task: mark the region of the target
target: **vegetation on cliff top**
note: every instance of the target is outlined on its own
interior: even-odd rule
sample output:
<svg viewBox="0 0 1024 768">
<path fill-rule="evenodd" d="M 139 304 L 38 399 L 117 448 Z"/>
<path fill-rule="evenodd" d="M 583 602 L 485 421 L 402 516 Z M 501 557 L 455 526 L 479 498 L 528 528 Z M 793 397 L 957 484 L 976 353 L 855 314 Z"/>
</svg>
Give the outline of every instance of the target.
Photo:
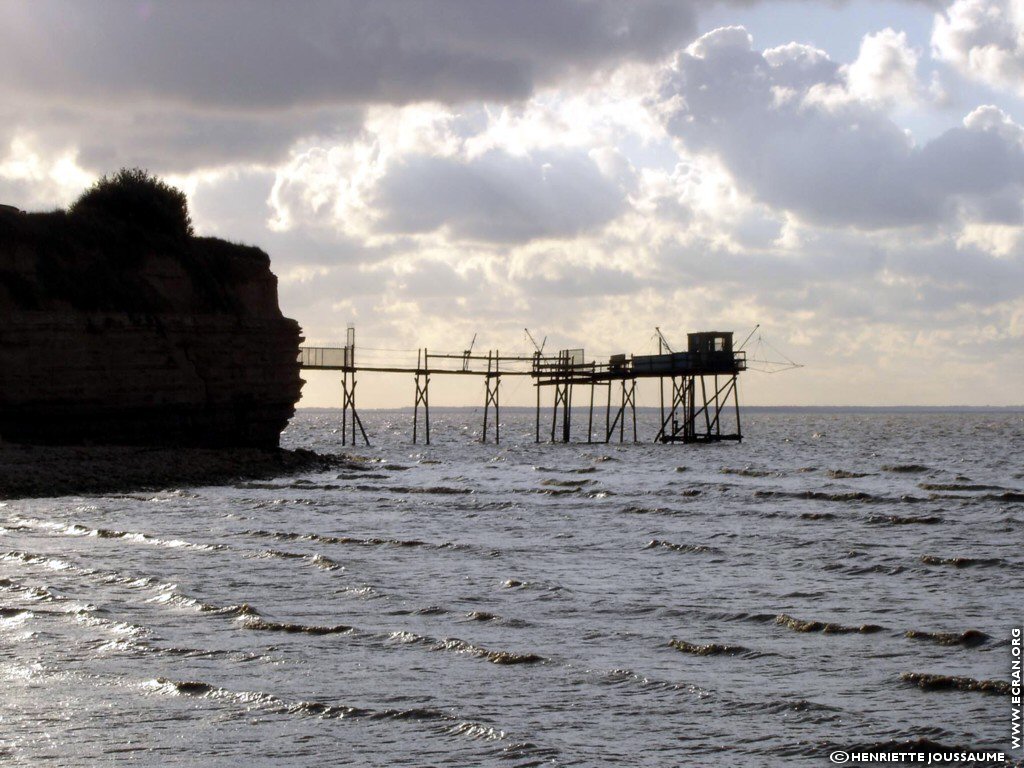
<svg viewBox="0 0 1024 768">
<path fill-rule="evenodd" d="M 229 312 L 248 315 L 252 309 L 238 293 L 239 286 L 252 281 L 271 280 L 268 255 L 259 248 L 232 243 L 220 239 L 195 236 L 186 194 L 145 170 L 128 167 L 98 180 L 67 209 L 41 213 L 20 213 L 10 209 L 0 210 L 0 305 L 25 310 L 67 308 L 84 311 L 123 311 L 145 314 L 168 312 Z M 156 258 L 178 263 L 186 276 L 188 287 L 175 294 L 157 286 L 151 266 Z"/>
<path fill-rule="evenodd" d="M 184 193 L 143 169 L 135 168 L 124 168 L 111 176 L 103 176 L 71 205 L 69 212 L 72 216 L 83 217 L 108 218 L 121 223 L 130 223 L 149 233 L 157 233 L 170 237 L 188 238 L 194 234 L 187 198 Z"/>
</svg>

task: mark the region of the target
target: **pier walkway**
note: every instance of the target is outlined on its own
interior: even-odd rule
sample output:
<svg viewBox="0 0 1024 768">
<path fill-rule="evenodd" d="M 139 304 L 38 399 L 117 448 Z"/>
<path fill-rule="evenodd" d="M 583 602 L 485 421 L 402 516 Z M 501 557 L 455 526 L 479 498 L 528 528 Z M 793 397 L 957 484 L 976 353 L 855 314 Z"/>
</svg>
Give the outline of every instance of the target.
<svg viewBox="0 0 1024 768">
<path fill-rule="evenodd" d="M 355 328 L 350 327 L 344 347 L 301 346 L 298 359 L 302 369 L 338 371 L 342 373 L 342 444 L 355 443 L 359 435 L 368 446 L 369 440 L 356 407 L 356 380 L 359 373 L 404 374 L 414 376 L 415 388 L 412 440 L 418 442 L 421 432 L 426 443 L 430 443 L 429 387 L 431 376 L 478 376 L 484 378 L 485 388 L 482 441 L 500 442 L 500 386 L 502 377 L 530 377 L 536 390 L 536 442 L 541 442 L 542 389 L 552 389 L 550 442 L 571 442 L 574 390 L 584 389 L 588 407 L 586 442 L 610 442 L 617 432 L 620 443 L 626 439 L 628 421 L 633 441 L 637 441 L 636 412 L 636 383 L 638 379 L 659 379 L 661 418 L 655 442 L 700 443 L 742 439 L 737 377 L 747 367 L 745 352 L 733 349 L 733 332 L 708 331 L 688 334 L 687 352 L 670 351 L 659 331 L 659 354 L 650 355 L 611 355 L 607 361 L 586 360 L 583 349 L 566 349 L 547 355 L 540 349 L 530 356 L 502 356 L 499 351 L 477 354 L 430 353 L 426 348 L 418 350 L 416 366 L 356 364 Z M 596 395 L 599 387 L 605 388 L 603 427 L 595 424 Z M 666 382 L 670 389 L 666 401 Z"/>
</svg>

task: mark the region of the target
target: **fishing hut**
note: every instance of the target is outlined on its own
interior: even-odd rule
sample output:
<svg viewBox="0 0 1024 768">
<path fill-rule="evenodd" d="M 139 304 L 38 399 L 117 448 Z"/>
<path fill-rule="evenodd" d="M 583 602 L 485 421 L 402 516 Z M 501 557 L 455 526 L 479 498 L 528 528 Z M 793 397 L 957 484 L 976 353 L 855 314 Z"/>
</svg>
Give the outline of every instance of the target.
<svg viewBox="0 0 1024 768">
<path fill-rule="evenodd" d="M 617 433 L 619 442 L 637 441 L 636 392 L 638 379 L 658 379 L 660 402 L 660 427 L 653 441 L 664 443 L 703 443 L 742 439 L 737 377 L 747 367 L 745 352 L 733 348 L 733 332 L 711 331 L 688 334 L 686 351 L 674 351 L 658 329 L 659 352 L 651 355 L 612 354 L 606 361 L 587 360 L 583 348 L 564 349 L 552 354 L 538 347 L 532 355 L 501 355 L 498 349 L 474 355 L 472 346 L 461 354 L 429 352 L 427 348 L 418 349 L 416 365 L 358 365 L 356 357 L 355 329 L 349 326 L 344 347 L 301 346 L 298 360 L 303 369 L 333 370 L 342 372 L 342 444 L 356 444 L 358 436 L 369 446 L 369 440 L 356 407 L 357 373 L 407 374 L 414 378 L 412 440 L 430 443 L 430 382 L 432 376 L 478 376 L 484 380 L 483 442 L 500 442 L 500 385 L 503 377 L 529 377 L 536 391 L 535 441 L 548 434 L 547 423 L 542 424 L 542 392 L 551 390 L 550 442 L 571 442 L 574 414 L 586 407 L 586 442 L 611 442 Z"/>
</svg>

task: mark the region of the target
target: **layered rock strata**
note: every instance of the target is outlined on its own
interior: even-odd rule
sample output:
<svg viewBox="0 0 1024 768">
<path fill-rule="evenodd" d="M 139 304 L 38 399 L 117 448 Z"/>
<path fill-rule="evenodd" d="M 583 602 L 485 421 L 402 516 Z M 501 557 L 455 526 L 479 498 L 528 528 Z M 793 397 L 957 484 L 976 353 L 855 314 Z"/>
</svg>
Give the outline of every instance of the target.
<svg viewBox="0 0 1024 768">
<path fill-rule="evenodd" d="M 302 384 L 297 358 L 300 330 L 296 321 L 283 317 L 278 305 L 276 280 L 264 251 L 211 238 L 158 236 L 128 225 L 82 219 L 63 212 L 27 214 L 2 208 L 0 212 L 0 439 L 7 442 L 274 447 L 293 412 Z"/>
</svg>

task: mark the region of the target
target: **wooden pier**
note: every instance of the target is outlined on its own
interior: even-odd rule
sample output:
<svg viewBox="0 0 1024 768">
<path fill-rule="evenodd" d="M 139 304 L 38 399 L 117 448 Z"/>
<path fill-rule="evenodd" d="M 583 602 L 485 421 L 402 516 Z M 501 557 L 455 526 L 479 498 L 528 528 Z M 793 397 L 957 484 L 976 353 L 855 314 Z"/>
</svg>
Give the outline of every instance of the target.
<svg viewBox="0 0 1024 768">
<path fill-rule="evenodd" d="M 304 369 L 341 371 L 342 375 L 342 444 L 356 444 L 359 435 L 367 446 L 370 442 L 356 407 L 357 373 L 407 374 L 415 379 L 412 439 L 416 444 L 422 436 L 426 444 L 430 443 L 429 385 L 432 376 L 480 376 L 485 384 L 482 442 L 500 442 L 500 386 L 502 377 L 530 377 L 536 390 L 535 442 L 542 441 L 542 389 L 552 388 L 550 443 L 572 441 L 573 391 L 582 388 L 588 398 L 586 442 L 611 442 L 617 431 L 619 442 L 624 442 L 629 431 L 632 441 L 637 442 L 636 389 L 637 379 L 659 379 L 661 425 L 653 441 L 664 443 L 700 443 L 742 439 L 737 377 L 747 367 L 745 352 L 733 349 L 733 332 L 712 331 L 688 334 L 687 352 L 672 352 L 659 329 L 659 353 L 654 355 L 612 355 L 607 362 L 586 361 L 583 349 L 564 349 L 555 354 L 544 354 L 541 348 L 531 355 L 502 355 L 496 349 L 483 354 L 430 353 L 426 347 L 417 351 L 416 367 L 356 364 L 355 328 L 349 327 L 344 347 L 300 346 L 299 364 Z M 594 420 L 598 389 L 604 388 L 604 428 Z M 732 408 L 736 416 L 731 430 L 723 431 L 723 416 Z M 671 389 L 666 403 L 666 379 Z"/>
</svg>

